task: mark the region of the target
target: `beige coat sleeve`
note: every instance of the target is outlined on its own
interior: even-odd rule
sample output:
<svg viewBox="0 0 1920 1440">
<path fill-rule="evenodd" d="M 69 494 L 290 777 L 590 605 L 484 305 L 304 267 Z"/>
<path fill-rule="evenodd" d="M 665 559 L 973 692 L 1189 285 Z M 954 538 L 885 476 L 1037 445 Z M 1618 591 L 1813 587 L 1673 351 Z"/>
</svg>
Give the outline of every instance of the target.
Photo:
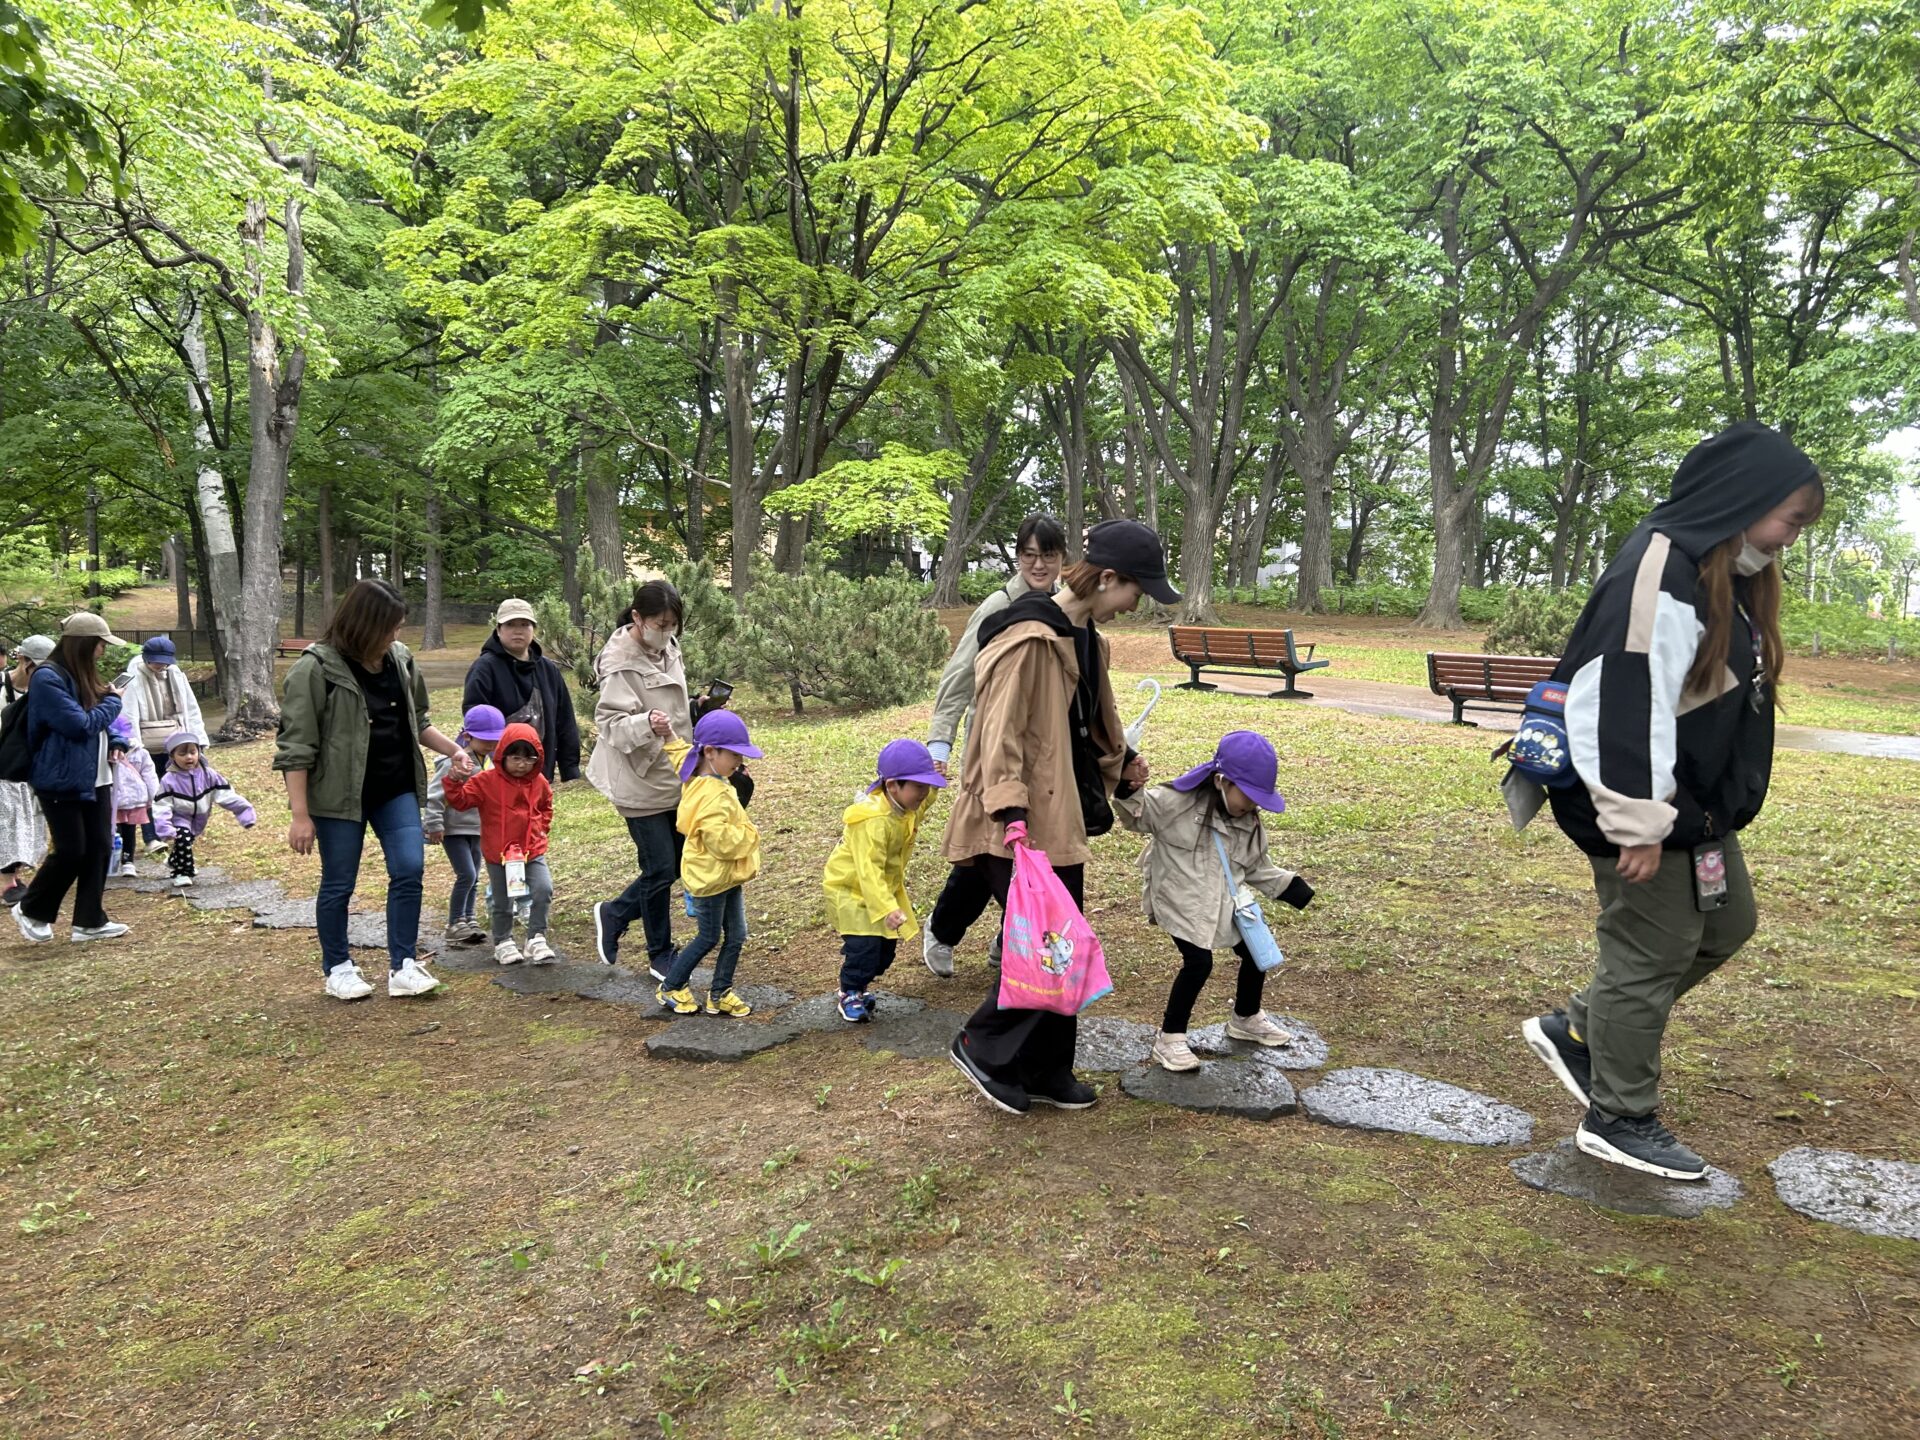
<svg viewBox="0 0 1920 1440">
<path fill-rule="evenodd" d="M 1029 758 L 1023 753 L 1028 740 L 1025 722 L 1031 698 L 1042 686 L 1060 684 L 1047 639 L 1033 638 L 999 640 L 984 666 L 978 667 L 974 722 L 970 734 L 970 747 L 978 753 L 980 768 L 979 791 L 983 808 L 990 817 L 1004 810 L 1030 808 L 1030 797 L 1025 775 Z"/>
</svg>

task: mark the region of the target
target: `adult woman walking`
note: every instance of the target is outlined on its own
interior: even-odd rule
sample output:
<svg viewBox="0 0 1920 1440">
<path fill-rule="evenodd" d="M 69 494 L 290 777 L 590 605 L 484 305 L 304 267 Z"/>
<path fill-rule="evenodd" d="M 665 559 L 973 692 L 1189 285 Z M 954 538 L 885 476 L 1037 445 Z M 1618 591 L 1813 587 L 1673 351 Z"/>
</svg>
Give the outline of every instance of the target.
<svg viewBox="0 0 1920 1440">
<path fill-rule="evenodd" d="M 670 738 L 691 736 L 693 718 L 678 638 L 684 623 L 684 602 L 670 582 L 656 580 L 643 583 L 635 593 L 626 624 L 614 631 L 596 662 L 600 688 L 594 716 L 599 736 L 587 768 L 587 778 L 624 819 L 635 847 L 639 875 L 617 898 L 594 905 L 596 949 L 602 963 L 617 963 L 621 938 L 636 918 L 643 927 L 651 976 L 663 980 L 673 955 L 670 890 L 679 872 L 683 841 L 675 822 L 682 788 L 677 766 L 665 747 Z"/>
<path fill-rule="evenodd" d="M 97 664 L 110 644 L 122 644 L 99 615 L 82 611 L 67 618 L 51 660 L 35 669 L 27 698 L 28 743 L 32 753 L 30 784 L 47 822 L 53 849 L 12 912 L 24 937 L 39 944 L 53 939 L 52 925 L 69 889 L 75 889 L 72 938 L 76 943 L 118 938 L 129 928 L 108 918 L 102 904 L 112 839 L 111 777 L 107 730 L 120 711 L 121 693 L 101 680 Z"/>
<path fill-rule="evenodd" d="M 44 818 L 26 777 L 16 780 L 0 779 L 0 877 L 4 877 L 0 904 L 10 909 L 25 896 L 27 885 L 20 873 L 36 867 L 46 850 L 47 837 Z M 42 634 L 27 637 L 13 652 L 11 666 L 0 679 L 0 768 L 0 773 L 30 775 L 31 755 L 26 728 L 28 692 L 34 670 L 52 658 L 56 642 Z"/>
<path fill-rule="evenodd" d="M 1143 592 L 1168 605 L 1182 598 L 1168 583 L 1162 546 L 1153 531 L 1137 522 L 1113 519 L 1088 532 L 1084 560 L 1066 571 L 1058 597 L 1031 591 L 982 624 L 973 723 L 944 849 L 949 861 L 983 866 L 985 882 L 1004 910 L 1012 874 L 1012 847 L 1023 843 L 1044 852 L 1069 893 L 1082 905 L 1087 840 L 1112 828 L 1111 793 L 1127 794 L 1146 782 L 1149 768 L 1127 748 L 1108 677 L 1108 647 L 1096 626 L 1134 608 Z M 1078 1023 L 1074 1016 L 998 1006 L 998 979 L 953 1043 L 950 1058 L 981 1094 L 1002 1110 L 1023 1115 L 1034 1102 L 1075 1109 L 1090 1106 L 1097 1097 L 1071 1073 Z"/>
<path fill-rule="evenodd" d="M 1754 896 L 1738 833 L 1760 813 L 1769 784 L 1782 657 L 1778 556 L 1820 512 L 1825 494 L 1813 462 L 1779 433 L 1745 421 L 1697 445 L 1676 471 L 1671 493 L 1629 537 L 1594 588 L 1554 677 L 1566 682 L 1565 718 L 1573 776 L 1548 790 L 1556 823 L 1590 859 L 1599 908 L 1597 969 L 1567 1008 L 1525 1022 L 1526 1042 L 1587 1110 L 1575 1137 L 1580 1150 L 1598 1159 L 1669 1179 L 1702 1180 L 1706 1163 L 1663 1125 L 1658 1117 L 1661 1040 L 1674 1003 L 1737 952 L 1756 929 Z"/>
<path fill-rule="evenodd" d="M 472 759 L 429 721 L 427 688 L 407 647 L 397 641 L 407 613 L 403 598 L 385 582 L 363 579 L 344 595 L 322 639 L 307 648 L 287 675 L 273 769 L 283 773 L 292 817 L 287 843 L 297 855 L 320 851 L 322 879 L 314 907 L 327 995 L 343 1001 L 362 999 L 373 989 L 348 954 L 348 904 L 355 888 L 367 830 L 371 826 L 382 848 L 388 879 L 386 910 L 390 997 L 424 994 L 440 984 L 416 959 L 424 864 L 422 814 L 428 775 L 420 745 L 452 758 L 455 775 L 471 774 Z"/>
</svg>

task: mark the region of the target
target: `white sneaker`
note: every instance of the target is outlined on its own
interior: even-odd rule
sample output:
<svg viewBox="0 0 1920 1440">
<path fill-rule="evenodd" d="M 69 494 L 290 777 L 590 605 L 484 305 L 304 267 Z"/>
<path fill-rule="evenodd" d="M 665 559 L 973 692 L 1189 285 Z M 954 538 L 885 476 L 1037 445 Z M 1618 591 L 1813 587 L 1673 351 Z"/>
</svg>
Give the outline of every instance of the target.
<svg viewBox="0 0 1920 1440">
<path fill-rule="evenodd" d="M 951 978 L 954 974 L 954 947 L 936 941 L 929 927 L 923 934 L 923 959 L 930 972 L 940 978 Z"/>
<path fill-rule="evenodd" d="M 388 984 L 389 997 L 409 997 L 427 993 L 438 987 L 442 983 L 420 966 L 416 960 L 409 958 L 399 969 L 390 972 Z"/>
<path fill-rule="evenodd" d="M 542 933 L 530 936 L 525 952 L 527 961 L 534 965 L 550 965 L 556 963 L 558 957 L 552 949 Z"/>
<path fill-rule="evenodd" d="M 139 872 L 135 862 L 130 859 L 122 862 L 117 873 L 130 878 L 138 878 Z"/>
<path fill-rule="evenodd" d="M 24 915 L 20 904 L 16 904 L 11 907 L 11 912 L 24 938 L 33 943 L 45 943 L 53 940 L 53 931 L 51 925 L 33 921 Z"/>
<path fill-rule="evenodd" d="M 351 1001 L 365 998 L 373 993 L 373 988 L 353 961 L 338 965 L 326 973 L 325 990 L 330 997 L 343 1001 Z"/>
<path fill-rule="evenodd" d="M 72 943 L 85 943 L 93 941 L 116 939 L 129 933 L 129 927 L 122 923 L 110 921 L 104 925 L 97 927 L 74 927 L 71 935 Z"/>
<path fill-rule="evenodd" d="M 192 886 L 194 882 L 194 877 L 186 875 L 180 875 L 172 878 L 171 885 L 176 890 L 184 890 Z"/>
<path fill-rule="evenodd" d="M 1230 1013 L 1224 1031 L 1229 1038 L 1271 1047 L 1278 1047 L 1290 1044 L 1295 1037 L 1280 1026 L 1263 1010 L 1250 1017 L 1241 1017 Z"/>
<path fill-rule="evenodd" d="M 1201 1060 L 1190 1050 L 1185 1033 L 1173 1034 L 1162 1032 L 1157 1036 L 1152 1048 L 1151 1057 L 1153 1061 L 1169 1071 L 1182 1072 L 1197 1070 L 1201 1065 Z"/>
<path fill-rule="evenodd" d="M 156 839 L 148 845 L 146 853 L 150 859 L 160 860 L 166 857 L 170 849 L 168 842 Z"/>
<path fill-rule="evenodd" d="M 520 963 L 526 958 L 515 941 L 510 937 L 494 947 L 495 960 L 501 965 L 506 966 Z"/>
</svg>

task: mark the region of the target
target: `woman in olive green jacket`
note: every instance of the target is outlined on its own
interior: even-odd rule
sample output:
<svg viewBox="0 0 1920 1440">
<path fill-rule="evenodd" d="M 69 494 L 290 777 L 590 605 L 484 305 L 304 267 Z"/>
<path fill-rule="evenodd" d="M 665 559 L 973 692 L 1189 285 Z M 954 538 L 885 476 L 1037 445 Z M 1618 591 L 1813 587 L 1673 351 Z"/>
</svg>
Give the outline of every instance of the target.
<svg viewBox="0 0 1920 1440">
<path fill-rule="evenodd" d="M 284 774 L 292 817 L 287 843 L 297 855 L 320 851 L 322 876 L 314 908 L 328 995 L 341 1000 L 364 999 L 373 989 L 348 955 L 347 908 L 356 883 L 367 828 L 371 825 L 382 847 L 388 878 L 386 914 L 390 963 L 388 994 L 395 997 L 423 994 L 440 984 L 416 959 L 424 864 L 422 814 L 428 774 L 419 746 L 453 757 L 454 773 L 464 776 L 473 770 L 466 752 L 429 723 L 427 689 L 408 649 L 397 640 L 407 612 L 401 595 L 381 581 L 363 580 L 344 596 L 322 640 L 306 649 L 286 678 L 274 768 Z"/>
</svg>

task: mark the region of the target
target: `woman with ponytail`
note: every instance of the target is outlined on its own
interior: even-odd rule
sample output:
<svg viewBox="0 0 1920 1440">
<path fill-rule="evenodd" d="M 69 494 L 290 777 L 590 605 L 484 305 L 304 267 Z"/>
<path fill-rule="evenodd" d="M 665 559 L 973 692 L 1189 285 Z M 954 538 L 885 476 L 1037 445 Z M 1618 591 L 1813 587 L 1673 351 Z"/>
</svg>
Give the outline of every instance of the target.
<svg viewBox="0 0 1920 1440">
<path fill-rule="evenodd" d="M 1694 447 L 1677 469 L 1670 496 L 1632 533 L 1596 584 L 1554 677 L 1566 685 L 1565 722 L 1575 782 L 1548 788 L 1555 821 L 1591 862 L 1599 907 L 1596 973 L 1566 1008 L 1526 1021 L 1522 1031 L 1530 1047 L 1586 1109 L 1575 1143 L 1592 1157 L 1671 1180 L 1703 1180 L 1707 1165 L 1658 1120 L 1661 1042 L 1673 1004 L 1739 950 L 1754 932 L 1757 912 L 1738 834 L 1760 813 L 1769 785 L 1781 663 L 1779 556 L 1821 512 L 1825 493 L 1813 462 L 1781 434 L 1756 422 L 1742 422 Z"/>
</svg>

